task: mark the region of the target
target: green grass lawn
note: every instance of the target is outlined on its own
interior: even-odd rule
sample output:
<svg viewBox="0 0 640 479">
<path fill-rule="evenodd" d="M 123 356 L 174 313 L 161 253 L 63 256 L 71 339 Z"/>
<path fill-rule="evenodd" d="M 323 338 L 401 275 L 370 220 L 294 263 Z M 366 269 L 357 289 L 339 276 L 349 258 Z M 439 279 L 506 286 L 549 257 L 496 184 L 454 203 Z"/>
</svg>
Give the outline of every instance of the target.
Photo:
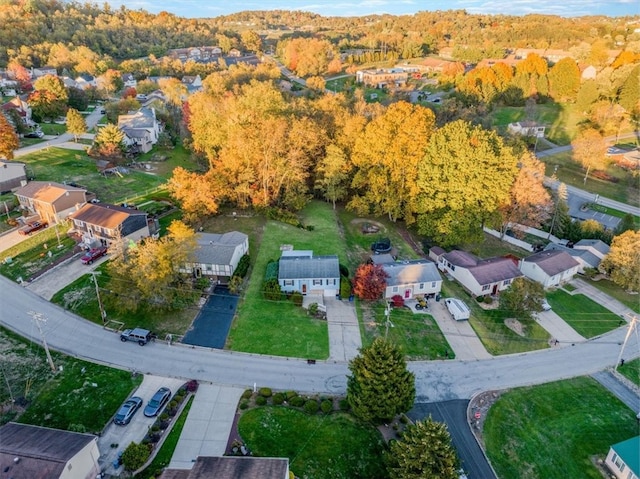
<svg viewBox="0 0 640 479">
<path fill-rule="evenodd" d="M 540 158 L 546 164 L 545 175 L 552 176 L 557 165 L 558 169 L 554 172 L 558 180 L 572 186 L 618 201 L 638 206 L 640 203 L 640 190 L 638 184 L 638 180 L 628 172 L 612 164 L 607 168 L 606 173 L 618 179 L 617 183 L 601 180 L 590 176 L 584 184 L 585 169 L 572 159 L 571 152 L 563 152 L 556 155 Z"/>
<path fill-rule="evenodd" d="M 7 250 L 3 251 L 0 257 L 0 274 L 15 281 L 21 278 L 26 281 L 41 270 L 53 264 L 62 257 L 71 253 L 76 244 L 74 240 L 65 235 L 69 224 L 61 224 L 47 228 L 36 233 Z M 62 246 L 58 249 L 58 235 Z M 59 233 L 56 237 L 56 227 Z M 12 258 L 8 262 L 7 258 Z"/>
<path fill-rule="evenodd" d="M 557 314 L 578 333 L 586 338 L 592 338 L 610 331 L 619 327 L 621 318 L 582 294 L 571 295 L 559 289 L 547 294 L 547 299 L 553 310 Z"/>
<path fill-rule="evenodd" d="M 483 431 L 487 454 L 499 478 L 539 479 L 563 479 L 568 478 L 601 479 L 602 475 L 591 462 L 594 457 L 604 459 L 611 445 L 639 434 L 635 413 L 591 378 L 584 377 L 532 387 L 515 389 L 504 393 L 489 410 Z"/>
<path fill-rule="evenodd" d="M 602 279 L 595 281 L 587 277 L 580 278 L 589 284 L 597 288 L 625 305 L 637 313 L 640 313 L 640 295 L 636 294 L 631 294 L 627 292 L 622 288 L 611 281 L 606 279 Z M 564 285 L 565 290 L 566 288 L 571 285 Z"/>
<path fill-rule="evenodd" d="M 346 413 L 334 413 L 327 415 L 309 415 L 304 412 L 285 407 L 267 406 L 252 409 L 243 413 L 238 425 L 240 435 L 254 455 L 260 457 L 289 457 L 290 469 L 299 477 L 356 479 L 361 478 L 386 478 L 382 454 L 386 448 L 383 439 L 378 430 L 371 426 L 360 423 Z"/>
<path fill-rule="evenodd" d="M 375 322 L 370 320 L 360 322 L 364 325 L 363 346 L 369 346 L 376 337 L 387 335 L 388 339 L 400 347 L 407 358 L 413 360 L 454 359 L 455 356 L 444 335 L 431 315 L 414 313 L 408 308 L 392 308 L 390 316 L 391 325 L 387 331 L 385 316 L 385 305 L 380 302 L 374 303 L 360 302 L 360 308 L 366 311 L 366 318 L 375 318 Z"/>
<path fill-rule="evenodd" d="M 509 254 L 513 255 L 519 258 L 525 257 L 531 254 L 531 253 L 523 249 L 486 233 L 484 233 L 484 238 L 482 242 L 478 243 L 472 243 L 463 245 L 457 248 L 470 252 L 480 258 L 485 259 L 497 256 L 503 256 Z M 538 242 L 542 242 L 542 239 L 538 238 Z"/>
<path fill-rule="evenodd" d="M 136 475 L 136 478 L 143 479 L 152 479 L 158 477 L 164 468 L 168 466 L 170 462 L 176 447 L 193 401 L 195 396 L 188 398 L 188 402 L 180 415 L 176 420 L 169 434 L 149 466 L 142 472 Z"/>
<path fill-rule="evenodd" d="M 532 320 L 517 318 L 523 327 L 523 337 L 505 325 L 505 320 L 514 316 L 499 308 L 490 310 L 485 310 L 480 307 L 475 299 L 465 292 L 461 286 L 455 282 L 445 279 L 443 282 L 442 293 L 444 297 L 456 297 L 462 299 L 471 311 L 470 324 L 489 353 L 495 355 L 509 354 L 549 348 L 550 334 L 537 323 Z"/>
<path fill-rule="evenodd" d="M 41 129 L 45 135 L 53 135 L 62 134 L 67 131 L 66 124 L 47 123 L 43 123 L 39 124 Z"/>
<path fill-rule="evenodd" d="M 618 366 L 617 371 L 623 375 L 627 378 L 633 383 L 640 388 L 640 358 L 637 358 L 631 361 L 625 361 L 624 365 Z"/>
<path fill-rule="evenodd" d="M 266 221 L 260 245 L 244 297 L 238 308 L 237 315 L 231 328 L 226 347 L 231 350 L 293 357 L 323 359 L 329 356 L 327 322 L 308 317 L 305 310 L 288 301 L 272 301 L 265 299 L 261 291 L 268 262 L 277 260 L 280 256 L 280 245 L 291 245 L 298 250 L 313 250 L 315 255 L 326 255 L 337 254 L 341 262 L 345 260 L 345 249 L 344 242 L 338 230 L 334 211 L 326 203 L 314 201 L 305 208 L 300 215 L 304 224 L 314 226 L 313 232 L 275 221 Z"/>
</svg>

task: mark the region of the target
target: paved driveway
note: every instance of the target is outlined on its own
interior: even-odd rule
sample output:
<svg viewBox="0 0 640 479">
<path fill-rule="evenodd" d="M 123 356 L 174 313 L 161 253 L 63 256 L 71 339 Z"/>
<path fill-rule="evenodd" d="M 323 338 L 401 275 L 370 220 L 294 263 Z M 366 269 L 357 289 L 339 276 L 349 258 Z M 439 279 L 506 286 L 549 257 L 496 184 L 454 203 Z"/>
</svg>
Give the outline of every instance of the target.
<svg viewBox="0 0 640 479">
<path fill-rule="evenodd" d="M 446 423 L 456 450 L 468 479 L 496 479 L 494 472 L 470 429 L 466 419 L 468 400 L 453 400 L 444 402 L 428 403 L 418 403 L 406 414 L 413 420 L 421 420 L 430 416 L 436 421 Z"/>
<path fill-rule="evenodd" d="M 236 309 L 239 297 L 230 293 L 226 287 L 220 286 L 216 286 L 199 312 L 194 321 L 191 327 L 184 337 L 182 342 L 187 344 L 214 348 L 223 349 Z"/>
<path fill-rule="evenodd" d="M 339 361 L 349 361 L 359 354 L 359 350 L 362 346 L 362 342 L 360 334 L 360 330 L 353 302 L 343 301 L 328 297 L 324 297 L 324 303 L 327 309 L 327 314 L 330 354 L 329 359 Z"/>
</svg>

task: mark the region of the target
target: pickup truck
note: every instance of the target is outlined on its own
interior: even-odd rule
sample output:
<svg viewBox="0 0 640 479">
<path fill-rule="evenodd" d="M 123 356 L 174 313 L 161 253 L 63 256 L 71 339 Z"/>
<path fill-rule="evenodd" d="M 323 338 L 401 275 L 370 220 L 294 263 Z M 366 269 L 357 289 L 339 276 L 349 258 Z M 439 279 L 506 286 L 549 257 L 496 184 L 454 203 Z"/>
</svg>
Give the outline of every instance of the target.
<svg viewBox="0 0 640 479">
<path fill-rule="evenodd" d="M 46 228 L 49 224 L 46 222 L 41 222 L 37 221 L 35 222 L 31 222 L 29 223 L 19 231 L 20 236 L 21 235 L 30 235 L 38 230 Z"/>
</svg>

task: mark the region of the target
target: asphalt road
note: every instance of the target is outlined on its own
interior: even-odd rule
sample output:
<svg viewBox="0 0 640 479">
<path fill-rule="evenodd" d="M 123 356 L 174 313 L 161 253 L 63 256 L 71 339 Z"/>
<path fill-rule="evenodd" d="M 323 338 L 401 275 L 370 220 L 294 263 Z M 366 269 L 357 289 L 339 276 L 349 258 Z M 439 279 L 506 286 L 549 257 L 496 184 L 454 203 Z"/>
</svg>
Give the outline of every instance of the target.
<svg viewBox="0 0 640 479">
<path fill-rule="evenodd" d="M 180 345 L 170 345 L 157 341 L 142 348 L 133 343 L 122 343 L 117 334 L 79 318 L 5 278 L 0 277 L 2 304 L 0 311 L 0 324 L 36 342 L 42 341 L 28 311 L 41 312 L 48 319 L 42 328 L 49 346 L 72 356 L 129 370 L 162 376 L 199 380 L 240 387 L 267 386 L 277 389 L 343 395 L 346 391 L 347 362 L 341 361 L 317 361 L 312 366 L 303 359 L 265 356 Z M 497 357 L 485 360 L 459 360 L 410 362 L 409 367 L 416 375 L 417 402 L 432 402 L 456 399 L 470 399 L 473 394 L 490 388 L 501 389 L 536 384 L 578 376 L 592 374 L 615 364 L 627 329 L 623 327 L 596 339 L 570 347 Z M 624 352 L 627 360 L 640 356 L 639 338 L 632 334 Z"/>
<path fill-rule="evenodd" d="M 461 465 L 469 479 L 497 479 L 485 456 L 468 425 L 466 415 L 469 400 L 452 400 L 438 403 L 417 403 L 406 415 L 415 421 L 424 419 L 431 416 L 434 421 L 446 423 L 454 446 L 461 461 Z"/>
</svg>

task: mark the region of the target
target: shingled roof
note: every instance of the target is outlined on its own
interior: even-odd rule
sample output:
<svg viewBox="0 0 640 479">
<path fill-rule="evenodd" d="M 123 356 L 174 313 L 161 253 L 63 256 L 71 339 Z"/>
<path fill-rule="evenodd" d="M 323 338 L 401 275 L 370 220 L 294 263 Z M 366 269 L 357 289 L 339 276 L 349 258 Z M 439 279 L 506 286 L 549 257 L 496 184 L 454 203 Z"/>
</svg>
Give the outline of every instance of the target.
<svg viewBox="0 0 640 479">
<path fill-rule="evenodd" d="M 26 185 L 16 190 L 15 194 L 43 202 L 52 203 L 70 191 L 75 191 L 86 192 L 84 188 L 79 188 L 54 182 L 32 181 Z"/>
<path fill-rule="evenodd" d="M 480 285 L 485 285 L 523 276 L 512 259 L 503 257 L 495 257 L 482 260 L 467 252 L 458 250 L 454 250 L 449 253 L 444 254 L 443 258 L 453 265 L 466 268 Z"/>
<path fill-rule="evenodd" d="M 554 276 L 579 265 L 578 261 L 574 259 L 571 255 L 563 251 L 553 250 L 545 250 L 523 259 L 524 262 L 530 263 L 534 263 L 544 271 L 549 276 Z"/>
<path fill-rule="evenodd" d="M 188 477 L 190 479 L 206 479 L 214 477 L 222 479 L 283 479 L 287 477 L 288 467 L 288 459 L 284 458 L 268 458 L 246 457 L 237 457 L 229 456 L 227 457 L 198 457 Z"/>
<path fill-rule="evenodd" d="M 71 219 L 81 221 L 88 224 L 100 226 L 109 229 L 113 229 L 119 227 L 129 216 L 140 215 L 147 216 L 146 212 L 138 210 L 112 205 L 100 203 L 99 204 L 87 203 L 78 211 L 70 215 Z"/>
<path fill-rule="evenodd" d="M 196 236 L 198 247 L 195 253 L 198 263 L 221 265 L 229 265 L 237 247 L 245 242 L 248 237 L 246 234 L 235 231 L 221 234 L 211 233 L 198 233 Z"/>
<path fill-rule="evenodd" d="M 390 263 L 383 264 L 383 268 L 389 277 L 386 280 L 387 286 L 394 286 L 419 283 L 427 283 L 442 280 L 435 263 L 425 260 L 415 260 L 411 261 Z"/>
<path fill-rule="evenodd" d="M 279 265 L 278 279 L 291 279 L 336 278 L 340 277 L 338 256 L 332 255 L 330 256 L 298 257 L 284 256 L 280 258 Z"/>
</svg>

